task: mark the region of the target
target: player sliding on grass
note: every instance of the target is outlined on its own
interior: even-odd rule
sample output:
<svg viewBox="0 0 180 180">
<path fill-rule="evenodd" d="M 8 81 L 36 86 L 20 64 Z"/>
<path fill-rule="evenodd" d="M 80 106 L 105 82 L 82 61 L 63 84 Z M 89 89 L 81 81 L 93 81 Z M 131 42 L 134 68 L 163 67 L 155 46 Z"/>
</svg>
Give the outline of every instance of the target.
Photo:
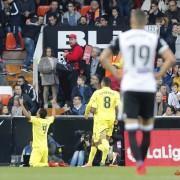
<svg viewBox="0 0 180 180">
<path fill-rule="evenodd" d="M 56 111 L 53 107 L 52 111 L 52 115 L 53 116 L 47 117 L 47 110 L 42 108 L 38 110 L 37 115 L 38 116 L 31 116 L 30 112 L 27 111 L 23 104 L 23 99 L 20 99 L 20 104 L 23 110 L 23 113 L 27 118 L 30 123 L 32 123 L 33 133 L 32 131 L 33 135 L 32 152 L 30 158 L 30 166 L 35 167 L 44 167 L 48 166 L 48 154 L 47 135 L 50 124 L 54 122 L 54 118 L 56 114 Z"/>
<path fill-rule="evenodd" d="M 91 167 L 96 153 L 98 148 L 102 153 L 102 159 L 100 165 L 103 166 L 105 165 L 105 161 L 107 157 L 109 150 L 109 139 L 112 135 L 114 124 L 115 119 L 116 121 L 118 111 L 118 107 L 120 102 L 120 96 L 118 92 L 114 91 L 110 88 L 111 84 L 111 82 L 109 78 L 104 78 L 101 83 L 101 85 L 102 89 L 98 90 L 95 91 L 90 100 L 86 108 L 85 115 L 86 120 L 91 111 L 94 115 L 93 136 L 92 140 L 92 144 L 88 162 L 84 167 Z"/>
<path fill-rule="evenodd" d="M 119 37 L 114 40 L 109 47 L 102 52 L 100 59 L 104 67 L 117 77 L 118 74 L 116 69 L 108 62 L 111 56 L 120 52 L 124 61 L 123 70 L 123 75 L 121 83 L 121 89 L 123 92 L 123 109 L 125 120 L 125 127 L 128 132 L 131 150 L 135 159 L 136 159 L 137 171 L 138 174 L 145 174 L 146 170 L 144 165 L 144 161 L 150 144 L 150 132 L 153 128 L 154 120 L 154 100 L 156 89 L 156 80 L 162 77 L 167 71 L 175 62 L 175 56 L 169 48 L 165 41 L 161 39 L 156 35 L 145 31 L 144 28 L 147 22 L 146 16 L 144 12 L 140 10 L 133 10 L 131 14 L 131 30 L 120 34 Z M 157 53 L 164 59 L 164 63 L 158 73 L 154 75 L 154 62 L 156 54 Z M 141 130 L 143 134 L 142 141 L 140 145 L 137 143 L 136 134 L 137 130 Z"/>
</svg>

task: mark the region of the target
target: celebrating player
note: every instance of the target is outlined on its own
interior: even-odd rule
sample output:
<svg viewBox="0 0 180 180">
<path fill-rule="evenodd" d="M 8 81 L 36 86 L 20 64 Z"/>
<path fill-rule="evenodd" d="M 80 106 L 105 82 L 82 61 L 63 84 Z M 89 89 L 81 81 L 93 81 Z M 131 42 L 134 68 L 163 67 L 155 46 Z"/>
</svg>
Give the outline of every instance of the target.
<svg viewBox="0 0 180 180">
<path fill-rule="evenodd" d="M 23 104 L 23 100 L 21 99 L 20 98 L 20 103 L 23 110 L 24 115 L 25 115 L 30 123 L 32 123 L 33 131 L 33 135 L 32 152 L 30 158 L 30 166 L 35 167 L 43 167 L 48 166 L 48 151 L 47 138 L 47 134 L 50 124 L 54 122 L 54 118 L 56 110 L 53 107 L 52 111 L 52 115 L 51 117 L 47 117 L 47 113 L 46 109 L 39 109 L 35 118 L 35 116 L 31 116 L 29 112 L 26 109 Z"/>
<path fill-rule="evenodd" d="M 131 150 L 135 159 L 136 159 L 137 171 L 138 174 L 145 174 L 146 172 L 144 162 L 150 143 L 150 132 L 153 128 L 154 118 L 153 120 L 154 111 L 154 100 L 156 89 L 156 80 L 162 77 L 171 66 L 175 63 L 175 59 L 174 55 L 164 40 L 161 39 L 156 35 L 145 31 L 144 28 L 147 22 L 146 16 L 143 11 L 139 10 L 133 10 L 131 14 L 131 30 L 120 34 L 119 37 L 114 40 L 109 47 L 102 52 L 100 59 L 104 67 L 117 77 L 117 70 L 110 64 L 108 60 L 113 54 L 117 54 L 120 52 L 124 60 L 123 71 L 123 75 L 121 84 L 121 88 L 123 92 L 123 109 L 125 120 L 125 127 L 129 135 L 129 139 Z M 157 53 L 164 59 L 164 63 L 161 69 L 158 73 L 154 74 L 154 62 L 156 54 Z M 143 136 L 142 141 L 139 146 L 136 139 L 136 133 L 138 129 L 142 130 Z"/>
<path fill-rule="evenodd" d="M 92 112 L 94 115 L 93 136 L 93 140 L 90 153 L 88 163 L 83 167 L 88 167 L 92 166 L 93 161 L 98 148 L 102 153 L 102 159 L 100 165 L 103 166 L 105 165 L 105 161 L 107 157 L 109 150 L 109 138 L 110 136 L 111 138 L 114 125 L 114 121 L 115 121 L 117 116 L 118 108 L 120 101 L 120 96 L 118 92 L 114 91 L 110 88 L 111 83 L 110 79 L 106 77 L 102 80 L 101 85 L 102 88 L 100 90 L 96 90 L 92 96 L 86 108 L 85 114 L 85 118 L 87 119 L 90 112 Z"/>
</svg>

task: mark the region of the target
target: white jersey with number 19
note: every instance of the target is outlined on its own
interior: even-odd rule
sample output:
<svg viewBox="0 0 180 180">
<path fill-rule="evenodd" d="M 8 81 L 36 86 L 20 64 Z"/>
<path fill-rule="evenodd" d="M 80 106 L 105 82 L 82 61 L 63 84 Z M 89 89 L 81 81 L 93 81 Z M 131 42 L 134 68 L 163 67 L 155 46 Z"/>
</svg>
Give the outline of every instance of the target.
<svg viewBox="0 0 180 180">
<path fill-rule="evenodd" d="M 121 53 L 124 61 L 123 72 L 123 76 L 121 84 L 121 90 L 124 91 L 147 92 L 155 92 L 156 90 L 156 82 L 154 76 L 154 71 L 155 57 L 157 52 L 160 56 L 168 47 L 167 43 L 162 39 L 158 38 L 158 36 L 154 34 L 148 32 L 142 29 L 133 29 L 120 34 L 119 37 L 113 41 L 109 47 L 112 51 L 114 54 Z"/>
</svg>

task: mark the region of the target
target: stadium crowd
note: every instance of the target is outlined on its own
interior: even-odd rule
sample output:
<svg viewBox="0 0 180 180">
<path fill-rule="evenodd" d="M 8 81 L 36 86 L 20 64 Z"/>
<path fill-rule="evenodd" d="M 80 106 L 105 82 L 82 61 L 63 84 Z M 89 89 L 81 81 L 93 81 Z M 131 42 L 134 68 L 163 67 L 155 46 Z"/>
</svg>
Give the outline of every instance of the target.
<svg viewBox="0 0 180 180">
<path fill-rule="evenodd" d="M 71 1 L 67 0 L 53 0 L 49 1 L 45 0 L 0 0 L 0 77 L 6 71 L 3 65 L 4 63 L 2 55 L 5 48 L 5 40 L 8 32 L 13 32 L 16 42 L 15 50 L 21 48 L 21 41 L 23 36 L 26 52 L 26 56 L 21 70 L 27 73 L 32 71 L 33 56 L 40 31 L 41 26 L 47 27 L 66 26 L 95 26 L 101 28 L 111 26 L 122 28 L 126 30 L 129 29 L 129 19 L 131 11 L 136 8 L 141 8 L 146 12 L 148 20 L 148 25 L 158 25 L 160 29 L 160 35 L 168 44 L 177 57 L 177 63 L 180 58 L 180 8 L 178 7 L 179 1 L 173 0 L 154 0 L 150 1 L 136 0 L 74 0 Z M 14 116 L 23 115 L 22 109 L 19 103 L 19 98 L 23 97 L 26 108 L 34 115 L 37 111 L 39 106 L 46 108 L 51 107 L 51 98 L 55 101 L 54 105 L 58 108 L 64 108 L 65 114 L 80 115 L 84 115 L 85 107 L 94 91 L 100 88 L 100 82 L 102 77 L 106 76 L 110 77 L 112 84 L 112 89 L 119 90 L 120 86 L 118 80 L 113 77 L 110 73 L 104 70 L 99 61 L 99 56 L 102 50 L 97 47 L 92 47 L 90 59 L 89 63 L 85 64 L 83 60 L 84 48 L 79 45 L 75 34 L 69 34 L 69 43 L 71 47 L 71 51 L 65 51 L 63 56 L 66 61 L 66 66 L 59 64 L 56 55 L 51 47 L 44 47 L 44 51 L 38 66 L 40 83 L 39 94 L 39 101 L 37 101 L 37 95 L 32 85 L 28 83 L 23 76 L 19 76 L 13 89 L 14 94 L 9 101 L 8 106 L 0 105 L 0 114 L 6 115 L 11 114 Z M 158 86 L 155 105 L 155 115 L 160 116 L 180 115 L 180 65 L 176 64 L 173 68 L 169 69 L 165 76 L 157 82 Z M 121 71 L 123 60 L 119 55 L 111 58 L 112 63 Z M 44 17 L 37 14 L 38 7 L 43 5 L 49 5 L 49 9 Z M 158 72 L 164 62 L 158 56 L 155 61 L 156 67 L 153 71 Z M 87 13 L 82 16 L 82 10 L 88 7 Z M 4 85 L 2 80 L 0 85 Z"/>
</svg>

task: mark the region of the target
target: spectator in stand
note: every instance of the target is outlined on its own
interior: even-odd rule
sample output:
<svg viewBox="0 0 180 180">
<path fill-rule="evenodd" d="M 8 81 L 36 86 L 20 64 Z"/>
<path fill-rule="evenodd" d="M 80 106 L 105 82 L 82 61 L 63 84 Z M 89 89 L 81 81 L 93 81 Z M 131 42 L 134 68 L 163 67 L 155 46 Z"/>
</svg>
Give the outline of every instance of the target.
<svg viewBox="0 0 180 180">
<path fill-rule="evenodd" d="M 158 1 L 157 0 L 153 0 L 151 3 L 151 8 L 149 12 L 149 24 L 154 25 L 156 22 L 156 18 L 158 17 L 162 17 L 163 15 L 163 13 L 159 10 L 158 5 Z"/>
<path fill-rule="evenodd" d="M 37 111 L 39 107 L 38 104 L 37 99 L 37 95 L 35 91 L 35 90 L 32 85 L 28 83 L 28 80 L 27 82 L 24 76 L 19 76 L 17 80 L 17 85 L 20 85 L 22 90 L 22 93 L 27 94 L 31 99 L 34 105 L 35 106 L 36 106 Z"/>
<path fill-rule="evenodd" d="M 100 48 L 96 47 L 93 47 L 91 54 L 90 63 L 86 65 L 86 69 L 85 72 L 87 79 L 88 84 L 90 81 L 90 77 L 93 75 L 98 74 L 101 79 L 103 77 L 105 73 L 103 68 L 102 67 L 100 62 L 99 61 L 99 56 L 101 52 Z"/>
<path fill-rule="evenodd" d="M 163 78 L 163 84 L 165 84 L 169 87 L 167 88 L 170 88 L 172 84 L 172 78 L 173 74 L 172 69 L 171 67 L 166 73 L 164 77 Z"/>
<path fill-rule="evenodd" d="M 100 86 L 100 81 L 101 79 L 98 74 L 95 74 L 91 76 L 90 82 L 90 86 L 92 90 L 93 93 L 94 91 L 100 89 L 101 85 Z"/>
<path fill-rule="evenodd" d="M 3 106 L 2 113 L 2 115 L 9 115 L 10 114 L 8 110 L 8 107 L 7 106 Z"/>
<path fill-rule="evenodd" d="M 90 4 L 90 8 L 86 15 L 86 16 L 88 20 L 88 24 L 90 25 L 94 25 L 96 20 L 96 19 L 100 17 L 100 13 L 99 4 L 97 0 L 92 0 Z"/>
<path fill-rule="evenodd" d="M 162 95 L 162 93 L 160 92 L 156 92 L 155 107 L 155 116 L 162 116 L 165 112 L 166 106 L 167 104 L 163 102 Z"/>
<path fill-rule="evenodd" d="M 82 98 L 82 102 L 83 104 L 87 104 L 88 103 L 90 98 L 92 94 L 91 88 L 87 85 L 85 84 L 86 80 L 86 77 L 84 76 L 78 76 L 77 82 L 77 86 L 74 87 L 71 94 L 71 96 L 72 100 L 75 95 L 80 95 Z"/>
<path fill-rule="evenodd" d="M 22 116 L 23 114 L 22 108 L 19 102 L 20 97 L 17 95 L 16 95 L 13 100 L 13 105 L 11 111 L 11 115 L 14 116 Z"/>
<path fill-rule="evenodd" d="M 177 25 L 177 29 L 176 38 L 177 36 L 175 44 L 176 51 L 175 55 L 177 60 L 180 61 L 180 50 L 179 52 L 180 46 L 180 21 Z"/>
<path fill-rule="evenodd" d="M 174 54 L 176 51 L 175 45 L 177 38 L 178 34 L 177 33 L 177 24 L 173 24 L 171 33 L 167 35 L 167 37 L 165 39 L 169 46 L 173 52 Z"/>
<path fill-rule="evenodd" d="M 154 71 L 157 72 L 159 72 L 161 68 L 161 67 L 163 64 L 163 59 L 162 58 L 158 58 L 157 60 L 156 67 Z"/>
<path fill-rule="evenodd" d="M 86 27 L 88 24 L 86 16 L 81 16 L 79 20 L 78 25 L 82 27 Z"/>
<path fill-rule="evenodd" d="M 13 32 L 14 35 L 16 40 L 16 48 L 21 48 L 21 41 L 19 35 L 19 31 L 20 33 L 22 29 L 21 28 L 22 23 L 21 14 L 19 1 L 15 0 L 7 0 L 7 1 L 9 5 L 10 12 L 7 12 L 6 16 L 7 15 L 9 16 L 8 21 L 9 19 L 7 30 L 9 32 Z"/>
<path fill-rule="evenodd" d="M 164 114 L 163 113 L 163 117 L 170 116 L 172 116 L 176 114 L 176 112 L 173 106 L 169 106 L 169 104 L 166 108 L 166 110 Z"/>
<path fill-rule="evenodd" d="M 83 48 L 78 44 L 77 40 L 77 36 L 74 34 L 70 34 L 69 37 L 69 43 L 71 47 L 71 49 L 68 53 L 68 51 L 64 52 L 64 55 L 63 55 L 66 60 L 67 63 L 71 65 L 73 69 L 72 72 L 69 73 L 68 78 L 70 82 L 69 83 L 70 88 L 72 91 L 72 89 L 76 84 L 77 78 L 80 72 L 80 63 L 82 59 L 83 55 Z"/>
<path fill-rule="evenodd" d="M 34 105 L 30 97 L 29 96 L 29 95 L 22 93 L 22 90 L 20 85 L 15 85 L 14 88 L 14 93 L 13 97 L 11 97 L 8 103 L 8 109 L 10 113 L 12 110 L 13 105 L 15 96 L 18 96 L 23 99 L 24 105 L 28 111 L 30 111 L 32 115 L 36 114 L 36 107 L 34 107 Z"/>
<path fill-rule="evenodd" d="M 177 83 L 174 83 L 171 88 L 172 88 L 172 92 L 170 94 L 169 92 L 168 101 L 168 105 L 173 106 L 175 110 L 180 108 L 180 102 L 179 104 L 180 97 L 180 93 L 178 89 L 179 87 Z"/>
<path fill-rule="evenodd" d="M 160 91 L 162 95 L 162 99 L 164 103 L 167 103 L 168 101 L 168 95 L 167 86 L 164 84 L 163 83 L 160 87 L 159 91 Z"/>
<path fill-rule="evenodd" d="M 167 38 L 171 35 L 172 29 L 172 25 L 169 19 L 167 19 L 169 18 L 165 16 L 163 17 L 157 17 L 156 20 L 156 25 L 160 26 L 160 37 L 167 41 Z"/>
<path fill-rule="evenodd" d="M 43 23 L 43 17 L 36 17 L 36 16 L 32 18 L 26 20 L 26 25 L 24 26 L 23 33 L 25 48 L 26 52 L 26 56 L 24 61 L 23 68 L 21 70 L 25 72 L 29 72 L 31 71 L 31 67 L 30 67 L 33 62 L 33 57 L 35 49 L 35 47 L 38 37 L 41 27 L 41 26 Z"/>
<path fill-rule="evenodd" d="M 100 20 L 99 27 L 103 27 L 101 28 L 106 27 L 108 26 L 108 19 L 107 15 L 104 15 L 100 17 Z"/>
<path fill-rule="evenodd" d="M 82 103 L 82 97 L 78 95 L 77 95 L 73 97 L 73 105 L 71 109 L 71 114 L 74 115 L 84 115 L 85 110 L 86 106 Z"/>
<path fill-rule="evenodd" d="M 3 44 L 4 44 L 5 33 L 4 30 L 5 22 L 5 18 L 4 5 L 2 0 L 0 0 L 0 62 L 2 60 L 2 56 L 4 48 Z"/>
<path fill-rule="evenodd" d="M 127 27 L 127 22 L 125 22 L 125 17 L 121 16 L 121 15 L 117 7 L 113 7 L 112 10 L 109 20 L 109 25 L 116 27 L 117 27 L 117 26 L 121 28 L 119 29 L 126 29 Z"/>
<path fill-rule="evenodd" d="M 56 16 L 57 15 L 51 14 L 50 14 L 48 18 L 48 25 L 49 27 L 53 27 L 58 25 L 58 20 Z"/>
<path fill-rule="evenodd" d="M 38 69 L 40 73 L 42 86 L 43 86 L 43 92 L 44 108 L 47 109 L 48 107 L 49 89 L 50 88 L 51 88 L 53 100 L 54 103 L 52 104 L 56 107 L 54 108 L 59 108 L 59 106 L 57 103 L 57 86 L 59 85 L 59 81 L 58 77 L 56 73 L 57 58 L 54 57 L 54 54 L 51 48 L 47 47 L 48 48 L 45 48 L 41 59 L 38 66 Z"/>
<path fill-rule="evenodd" d="M 45 17 L 46 19 L 46 24 L 48 23 L 48 19 L 53 13 L 57 18 L 58 23 L 61 23 L 61 14 L 59 10 L 59 2 L 56 0 L 52 0 L 50 4 L 50 8 L 48 12 L 47 12 Z"/>
<path fill-rule="evenodd" d="M 178 70 L 173 79 L 173 84 L 177 83 L 179 88 L 178 87 L 178 91 L 180 91 L 180 67 L 179 65 Z"/>
<path fill-rule="evenodd" d="M 26 21 L 26 19 L 31 18 L 35 13 L 36 9 L 35 5 L 35 1 L 33 0 L 19 0 L 21 9 L 21 12 L 24 24 Z"/>
<path fill-rule="evenodd" d="M 176 21 L 180 22 L 180 8 L 178 8 L 177 3 L 177 1 L 175 0 L 169 0 L 168 4 L 169 6 L 168 11 L 167 9 L 166 14 L 171 21 L 174 22 L 178 22 Z"/>
<path fill-rule="evenodd" d="M 62 21 L 63 24 L 73 26 L 77 26 L 79 18 L 81 17 L 81 14 L 75 10 L 75 8 L 74 3 L 70 2 L 68 4 L 68 11 L 64 13 Z"/>
</svg>

